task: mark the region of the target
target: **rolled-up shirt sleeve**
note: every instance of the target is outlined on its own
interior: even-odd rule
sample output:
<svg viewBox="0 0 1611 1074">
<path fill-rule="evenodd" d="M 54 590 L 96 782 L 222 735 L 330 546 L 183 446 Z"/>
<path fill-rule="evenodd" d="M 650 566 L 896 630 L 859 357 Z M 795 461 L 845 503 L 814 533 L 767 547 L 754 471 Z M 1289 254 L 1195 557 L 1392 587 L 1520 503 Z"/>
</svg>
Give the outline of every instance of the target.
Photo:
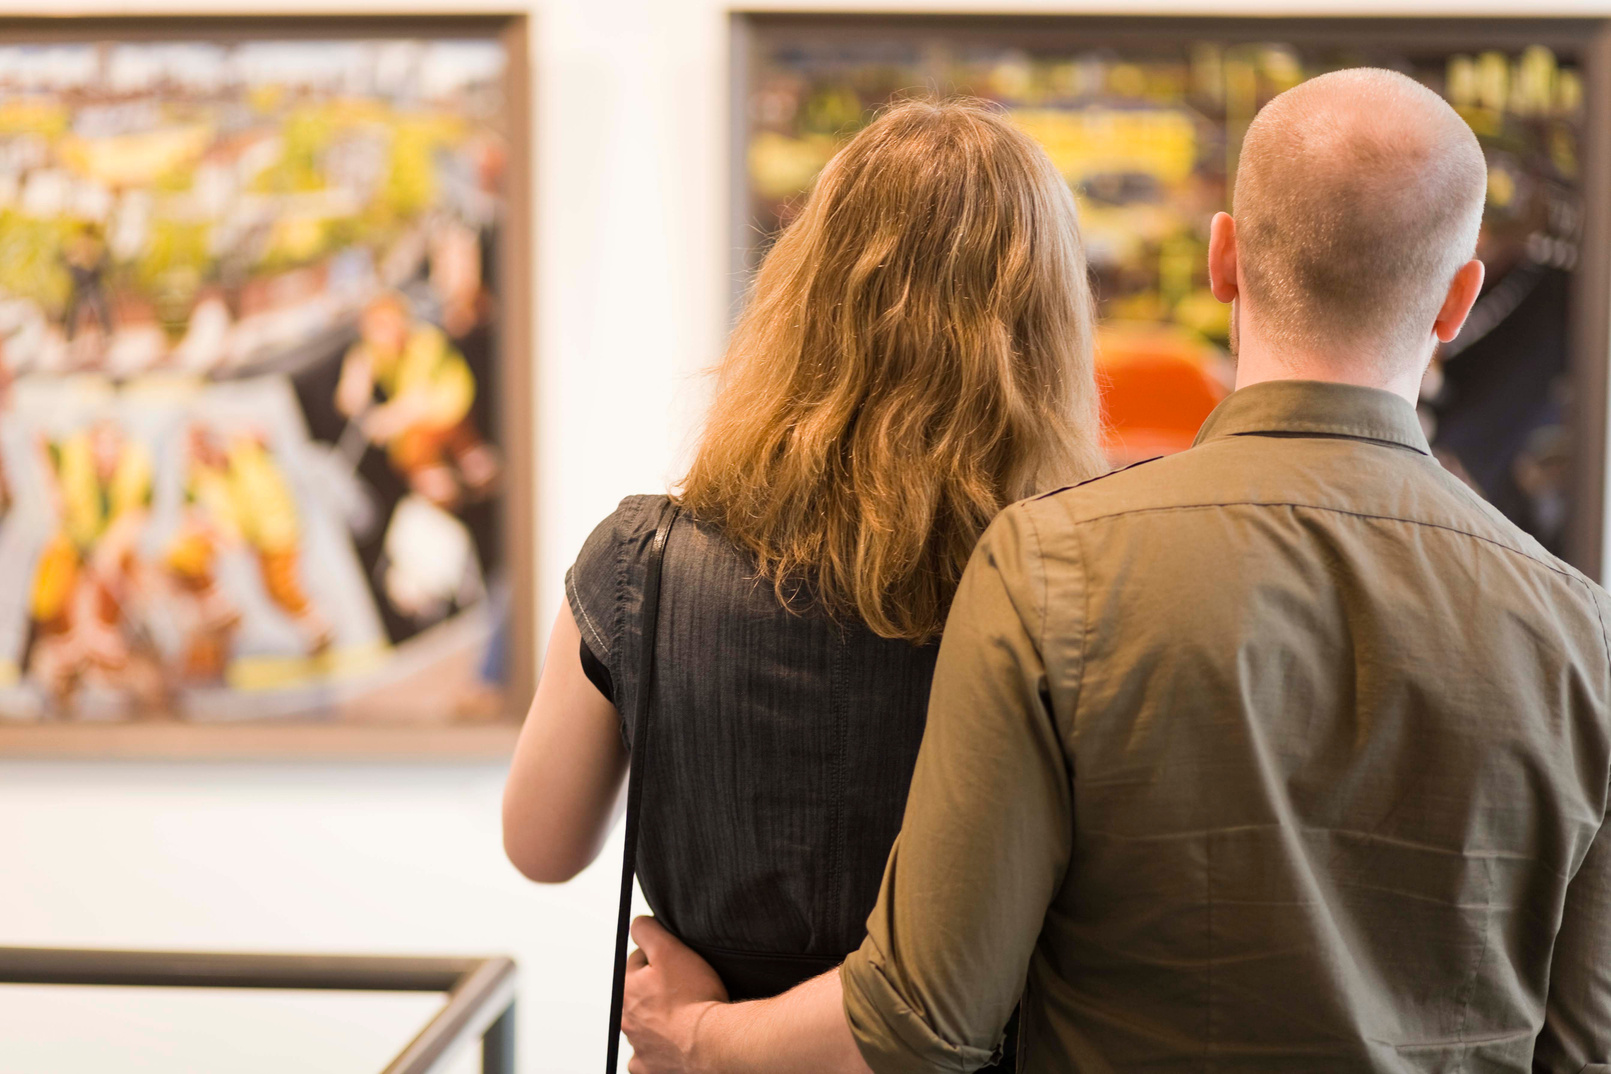
<svg viewBox="0 0 1611 1074">
<path fill-rule="evenodd" d="M 875 1073 L 975 1070 L 998 1054 L 1004 1027 L 1020 996 L 1046 911 L 1063 881 L 1072 845 L 1072 773 L 1052 706 L 1042 654 L 1046 583 L 1031 514 L 1020 504 L 1006 511 L 986 532 L 965 572 L 942 639 L 925 733 L 903 822 L 863 944 L 841 968 L 846 1015 L 860 1051 Z M 1059 631 L 1065 633 L 1079 607 L 1058 607 Z"/>
<path fill-rule="evenodd" d="M 1534 1074 L 1611 1074 L 1611 824 L 1602 823 L 1567 891 L 1562 920 L 1554 948 L 1544 1025 L 1535 1043 L 1533 1066 Z"/>
</svg>

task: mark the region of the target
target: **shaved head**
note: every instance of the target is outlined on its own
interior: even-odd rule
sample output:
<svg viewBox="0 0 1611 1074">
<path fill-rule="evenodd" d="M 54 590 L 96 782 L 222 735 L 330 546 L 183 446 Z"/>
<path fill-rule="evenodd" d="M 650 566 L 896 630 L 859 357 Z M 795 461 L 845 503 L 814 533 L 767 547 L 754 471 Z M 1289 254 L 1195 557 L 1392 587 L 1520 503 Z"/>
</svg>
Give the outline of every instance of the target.
<svg viewBox="0 0 1611 1074">
<path fill-rule="evenodd" d="M 1278 96 L 1257 114 L 1244 139 L 1234 193 L 1237 256 L 1247 314 L 1270 343 L 1298 355 L 1347 355 L 1348 362 L 1380 362 L 1376 372 L 1388 374 L 1428 357 L 1432 327 L 1458 269 L 1474 256 L 1486 185 L 1486 164 L 1471 128 L 1437 94 L 1404 75 L 1362 67 L 1319 76 Z"/>
</svg>

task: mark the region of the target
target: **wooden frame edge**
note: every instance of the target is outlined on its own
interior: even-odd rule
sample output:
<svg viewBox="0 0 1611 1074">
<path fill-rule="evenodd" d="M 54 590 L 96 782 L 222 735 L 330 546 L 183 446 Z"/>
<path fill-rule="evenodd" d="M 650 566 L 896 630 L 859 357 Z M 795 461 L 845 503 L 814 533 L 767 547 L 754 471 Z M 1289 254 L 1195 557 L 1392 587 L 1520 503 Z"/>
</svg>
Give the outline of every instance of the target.
<svg viewBox="0 0 1611 1074">
<path fill-rule="evenodd" d="M 505 502 L 504 537 L 508 549 L 510 600 L 506 718 L 518 727 L 535 690 L 538 634 L 536 595 L 538 504 L 535 418 L 538 413 L 534 309 L 536 260 L 534 245 L 535 178 L 530 19 L 524 12 L 509 16 L 499 36 L 508 57 L 506 126 L 511 149 L 510 169 L 506 179 L 506 217 L 499 269 L 503 290 L 503 394 L 501 419 L 506 461 L 513 458 L 517 477 Z"/>
<path fill-rule="evenodd" d="M 417 727 L 356 724 L 189 724 L 178 721 L 159 723 L 0 723 L 0 762 L 27 760 L 166 761 L 346 761 L 383 763 L 403 761 L 508 761 L 519 732 L 519 725 L 508 721 L 475 725 Z"/>
<path fill-rule="evenodd" d="M 1572 472 L 1573 514 L 1567 536 L 1567 559 L 1589 576 L 1603 583 L 1605 566 L 1607 447 L 1608 392 L 1611 388 L 1611 19 L 1604 19 L 1582 53 L 1591 60 L 1585 73 L 1585 106 L 1590 116 L 1598 115 L 1600 123 L 1585 123 L 1581 160 L 1584 221 L 1580 241 L 1580 259 L 1572 281 L 1569 334 L 1573 393 L 1572 432 L 1576 448 Z"/>
</svg>

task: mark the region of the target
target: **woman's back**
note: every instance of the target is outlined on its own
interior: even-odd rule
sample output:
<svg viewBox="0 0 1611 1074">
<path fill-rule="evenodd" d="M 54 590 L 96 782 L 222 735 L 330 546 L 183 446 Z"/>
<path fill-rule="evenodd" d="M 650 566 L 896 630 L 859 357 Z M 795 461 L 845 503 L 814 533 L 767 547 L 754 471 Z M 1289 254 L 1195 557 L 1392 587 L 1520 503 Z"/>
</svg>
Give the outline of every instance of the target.
<svg viewBox="0 0 1611 1074">
<path fill-rule="evenodd" d="M 861 624 L 785 607 L 753 561 L 717 529 L 683 513 L 671 535 L 664 559 L 651 716 L 655 726 L 646 766 L 638 872 L 644 892 L 658 918 L 715 965 L 734 994 L 771 995 L 841 960 L 861 942 L 887 856 L 897 832 L 921 736 L 937 646 L 880 637 Z M 586 646 L 607 669 L 619 712 L 635 710 L 642 655 L 641 601 L 647 550 L 666 497 L 631 496 L 592 533 L 567 579 L 567 594 Z"/>
<path fill-rule="evenodd" d="M 668 542 L 658 622 L 637 872 L 656 914 L 716 967 L 733 997 L 772 995 L 830 966 L 859 944 L 900 819 L 922 730 L 938 635 L 977 538 L 1003 506 L 1040 489 L 1094 474 L 1100 468 L 1088 281 L 1071 192 L 1048 156 L 1004 117 L 978 104 L 913 102 L 891 109 L 852 138 L 825 167 L 806 202 L 766 256 L 718 371 L 715 397 L 678 497 L 683 516 Z M 621 713 L 633 713 L 640 672 L 644 567 L 664 498 L 632 497 L 591 537 L 575 567 L 505 797 L 505 842 L 511 857 L 533 879 L 567 879 L 599 852 L 628 758 L 617 737 Z"/>
</svg>

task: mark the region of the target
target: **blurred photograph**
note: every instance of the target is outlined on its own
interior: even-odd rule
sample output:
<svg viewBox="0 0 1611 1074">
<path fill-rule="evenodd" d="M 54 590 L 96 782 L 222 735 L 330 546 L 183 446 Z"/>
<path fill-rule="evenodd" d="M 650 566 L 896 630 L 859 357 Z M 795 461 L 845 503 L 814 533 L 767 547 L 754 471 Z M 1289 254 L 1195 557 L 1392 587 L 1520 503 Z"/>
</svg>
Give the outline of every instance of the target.
<svg viewBox="0 0 1611 1074">
<path fill-rule="evenodd" d="M 501 415 L 498 251 L 509 146 L 503 130 L 505 52 L 498 39 L 393 39 L 83 42 L 0 46 L 0 721 L 255 720 L 441 725 L 505 719 L 508 556 L 502 529 L 506 478 Z"/>
<path fill-rule="evenodd" d="M 1110 463 L 1122 465 L 1186 449 L 1234 379 L 1230 314 L 1207 290 L 1208 223 L 1216 210 L 1228 209 L 1241 142 L 1255 114 L 1273 97 L 1309 78 L 1338 68 L 1369 65 L 1403 72 L 1442 95 L 1473 128 L 1488 160 L 1489 186 L 1480 253 L 1489 273 L 1484 293 L 1460 338 L 1440 350 L 1424 385 L 1420 415 L 1441 461 L 1551 550 L 1561 553 L 1573 507 L 1569 482 L 1574 444 L 1567 305 L 1581 227 L 1579 156 L 1583 119 L 1583 76 L 1543 45 L 1476 51 L 1389 49 L 1361 40 L 1317 44 L 1128 36 L 1122 44 L 1068 45 L 1000 19 L 987 34 L 914 25 L 905 30 L 823 23 L 806 30 L 780 25 L 755 34 L 746 85 L 741 235 L 749 269 L 803 204 L 805 192 L 829 157 L 886 103 L 915 93 L 969 95 L 997 103 L 1045 148 L 1075 193 L 1099 306 L 1098 356 Z"/>
</svg>

